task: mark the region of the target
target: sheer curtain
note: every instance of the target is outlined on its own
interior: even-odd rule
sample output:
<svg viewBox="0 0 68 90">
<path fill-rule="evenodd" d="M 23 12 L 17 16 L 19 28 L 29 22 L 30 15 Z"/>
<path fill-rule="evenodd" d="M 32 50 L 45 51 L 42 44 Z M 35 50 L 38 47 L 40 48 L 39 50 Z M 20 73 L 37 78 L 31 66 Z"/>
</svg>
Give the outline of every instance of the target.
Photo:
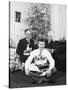
<svg viewBox="0 0 68 90">
<path fill-rule="evenodd" d="M 51 5 L 51 29 L 52 29 L 50 33 L 51 33 L 53 40 L 59 40 L 65 38 L 66 40 L 66 5 Z"/>
</svg>

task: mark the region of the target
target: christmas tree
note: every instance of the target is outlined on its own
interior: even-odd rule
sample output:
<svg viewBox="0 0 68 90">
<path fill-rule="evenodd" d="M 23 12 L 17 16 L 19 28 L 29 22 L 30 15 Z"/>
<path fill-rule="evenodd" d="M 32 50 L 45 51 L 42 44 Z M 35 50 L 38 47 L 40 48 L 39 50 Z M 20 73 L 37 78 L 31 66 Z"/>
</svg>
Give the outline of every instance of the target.
<svg viewBox="0 0 68 90">
<path fill-rule="evenodd" d="M 34 4 L 36 5 L 32 5 L 30 11 L 29 9 L 28 18 L 26 18 L 26 21 L 28 25 L 31 29 L 32 33 L 32 38 L 35 40 L 39 38 L 45 38 L 45 40 L 48 36 L 48 31 L 52 30 L 50 28 L 50 17 L 47 12 L 48 11 L 48 7 L 47 9 L 45 4 Z"/>
</svg>

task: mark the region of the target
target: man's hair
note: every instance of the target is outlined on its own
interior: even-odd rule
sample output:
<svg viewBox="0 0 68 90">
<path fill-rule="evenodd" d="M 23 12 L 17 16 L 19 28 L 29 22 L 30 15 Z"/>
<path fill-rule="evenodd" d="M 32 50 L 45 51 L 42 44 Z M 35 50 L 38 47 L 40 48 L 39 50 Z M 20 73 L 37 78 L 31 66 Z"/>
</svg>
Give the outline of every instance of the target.
<svg viewBox="0 0 68 90">
<path fill-rule="evenodd" d="M 25 32 L 30 31 L 29 27 L 27 30 L 26 28 L 24 32 L 27 33 Z"/>
<path fill-rule="evenodd" d="M 41 38 L 37 41 L 40 42 L 44 42 L 46 41 L 42 38 Z"/>
</svg>

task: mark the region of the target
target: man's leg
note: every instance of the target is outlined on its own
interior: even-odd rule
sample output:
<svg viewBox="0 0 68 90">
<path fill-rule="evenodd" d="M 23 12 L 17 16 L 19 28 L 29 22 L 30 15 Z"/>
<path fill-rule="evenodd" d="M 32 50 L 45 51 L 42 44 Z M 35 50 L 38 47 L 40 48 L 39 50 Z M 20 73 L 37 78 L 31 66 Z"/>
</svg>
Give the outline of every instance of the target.
<svg viewBox="0 0 68 90">
<path fill-rule="evenodd" d="M 54 83 L 56 79 L 56 73 L 57 71 L 55 66 L 51 71 L 51 75 L 49 77 L 47 74 L 45 78 L 47 78 L 47 81 L 51 83 Z"/>
<path fill-rule="evenodd" d="M 32 72 L 32 70 L 29 74 L 33 81 L 32 83 L 34 84 L 38 84 L 42 83 L 43 79 L 43 78 L 44 77 L 40 76 L 41 75 L 35 72 Z"/>
</svg>

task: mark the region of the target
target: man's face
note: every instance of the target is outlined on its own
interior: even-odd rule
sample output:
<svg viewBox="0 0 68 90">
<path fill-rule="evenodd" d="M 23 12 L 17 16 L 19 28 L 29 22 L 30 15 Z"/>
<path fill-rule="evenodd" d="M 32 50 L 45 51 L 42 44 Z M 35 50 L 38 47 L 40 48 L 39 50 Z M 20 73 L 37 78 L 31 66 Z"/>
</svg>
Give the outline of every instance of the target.
<svg viewBox="0 0 68 90">
<path fill-rule="evenodd" d="M 29 30 L 25 32 L 25 36 L 27 39 L 31 39 L 31 32 Z"/>
<path fill-rule="evenodd" d="M 45 47 L 45 42 L 43 41 L 44 42 L 40 41 L 39 41 L 38 46 L 41 50 L 42 49 Z"/>
</svg>

